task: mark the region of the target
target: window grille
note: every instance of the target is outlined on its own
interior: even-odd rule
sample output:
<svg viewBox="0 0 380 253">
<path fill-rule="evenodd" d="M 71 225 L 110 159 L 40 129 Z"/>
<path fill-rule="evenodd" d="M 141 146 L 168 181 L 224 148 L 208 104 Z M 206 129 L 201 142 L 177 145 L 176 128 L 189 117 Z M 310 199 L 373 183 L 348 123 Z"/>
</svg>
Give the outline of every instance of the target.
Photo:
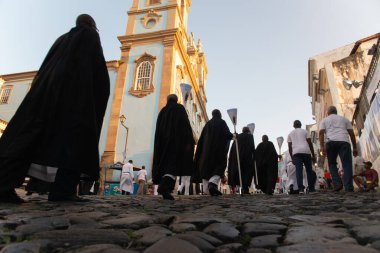
<svg viewBox="0 0 380 253">
<path fill-rule="evenodd" d="M 0 104 L 8 104 L 8 103 L 10 96 L 10 92 L 11 94 L 12 87 L 4 87 L 6 88 L 2 88 L 0 92 Z"/>
</svg>

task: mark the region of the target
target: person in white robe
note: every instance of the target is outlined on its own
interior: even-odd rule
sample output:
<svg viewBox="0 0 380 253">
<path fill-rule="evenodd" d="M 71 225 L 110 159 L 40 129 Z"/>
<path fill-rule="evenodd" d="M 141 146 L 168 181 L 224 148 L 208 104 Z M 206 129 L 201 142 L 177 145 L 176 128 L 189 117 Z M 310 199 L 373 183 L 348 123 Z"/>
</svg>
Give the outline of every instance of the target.
<svg viewBox="0 0 380 253">
<path fill-rule="evenodd" d="M 134 187 L 133 186 L 133 177 L 134 179 L 133 170 L 133 162 L 134 161 L 130 160 L 125 164 L 123 165 L 122 170 L 121 178 L 120 183 L 120 188 L 122 192 L 122 195 L 128 195 L 133 194 Z"/>
</svg>

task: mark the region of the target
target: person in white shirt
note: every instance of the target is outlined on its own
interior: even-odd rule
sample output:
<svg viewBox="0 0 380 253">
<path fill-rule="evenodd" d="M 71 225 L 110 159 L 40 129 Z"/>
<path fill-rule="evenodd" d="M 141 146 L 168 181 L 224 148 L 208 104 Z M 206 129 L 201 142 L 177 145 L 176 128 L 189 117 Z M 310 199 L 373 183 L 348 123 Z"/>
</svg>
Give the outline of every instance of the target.
<svg viewBox="0 0 380 253">
<path fill-rule="evenodd" d="M 353 192 L 353 174 L 352 153 L 355 157 L 357 154 L 356 141 L 352 125 L 349 120 L 341 116 L 337 115 L 337 110 L 335 106 L 330 106 L 328 109 L 328 116 L 321 121 L 319 135 L 320 145 L 323 155 L 327 155 L 330 172 L 334 186 L 333 191 L 340 191 L 344 185 L 345 191 Z M 342 163 L 344 175 L 344 183 L 339 176 L 337 166 L 337 160 L 338 154 Z M 351 151 L 350 139 L 351 140 L 352 147 Z"/>
<path fill-rule="evenodd" d="M 364 160 L 362 157 L 357 154 L 355 155 L 354 156 L 354 175 L 358 175 L 365 171 Z"/>
<path fill-rule="evenodd" d="M 133 186 L 133 162 L 134 161 L 130 160 L 125 164 L 123 165 L 122 169 L 122 173 L 120 183 L 120 187 L 122 191 L 122 195 L 128 195 L 133 194 L 134 187 Z"/>
<path fill-rule="evenodd" d="M 144 165 L 143 167 L 142 165 L 142 169 L 137 173 L 137 179 L 139 183 L 139 187 L 137 191 L 137 194 L 141 195 L 142 193 L 143 195 L 143 191 L 145 184 L 146 180 L 147 172 Z"/>
<path fill-rule="evenodd" d="M 365 178 L 358 175 L 362 174 L 361 173 L 365 171 L 364 163 L 364 159 L 360 156 L 357 154 L 355 155 L 354 156 L 354 173 L 353 178 L 354 176 L 354 181 L 356 184 L 355 177 L 355 176 L 360 178 L 363 179 Z"/>
<path fill-rule="evenodd" d="M 307 179 L 309 188 L 309 192 L 315 192 L 316 173 L 312 170 L 312 163 L 316 161 L 315 157 L 314 150 L 309 134 L 305 129 L 301 129 L 302 124 L 299 120 L 295 120 L 293 124 L 294 130 L 289 133 L 287 141 L 288 143 L 289 154 L 290 154 L 292 161 L 296 168 L 296 173 L 298 188 L 300 192 L 304 191 L 305 187 L 303 183 L 303 166 L 305 166 L 306 171 L 307 175 Z"/>
</svg>

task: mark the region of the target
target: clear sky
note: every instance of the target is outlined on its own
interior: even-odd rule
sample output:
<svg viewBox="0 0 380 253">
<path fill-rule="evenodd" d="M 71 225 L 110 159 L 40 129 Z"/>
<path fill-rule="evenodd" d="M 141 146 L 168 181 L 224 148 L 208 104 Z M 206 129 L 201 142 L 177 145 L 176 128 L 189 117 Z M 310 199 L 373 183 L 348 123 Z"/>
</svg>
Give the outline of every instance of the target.
<svg viewBox="0 0 380 253">
<path fill-rule="evenodd" d="M 255 138 L 256 144 L 260 143 L 262 134 L 267 134 L 274 143 L 277 136 L 282 136 L 286 139 L 288 132 L 292 130 L 292 122 L 298 118 L 304 125 L 313 123 L 310 100 L 307 93 L 308 59 L 313 56 L 354 42 L 370 35 L 380 32 L 380 0 L 192 0 L 189 19 L 188 33 L 194 32 L 195 38 L 202 40 L 209 72 L 207 81 L 208 113 L 210 117 L 212 109 L 219 108 L 232 131 L 232 126 L 225 110 L 234 107 L 238 108 L 238 132 L 245 125 L 252 122 L 256 123 Z M 97 22 L 106 59 L 115 60 L 120 57 L 119 42 L 116 37 L 125 33 L 127 21 L 127 12 L 131 6 L 132 0 L 0 0 L 0 75 L 19 72 L 37 70 L 50 47 L 57 37 L 73 27 L 76 16 L 84 12 L 92 15 Z"/>
</svg>

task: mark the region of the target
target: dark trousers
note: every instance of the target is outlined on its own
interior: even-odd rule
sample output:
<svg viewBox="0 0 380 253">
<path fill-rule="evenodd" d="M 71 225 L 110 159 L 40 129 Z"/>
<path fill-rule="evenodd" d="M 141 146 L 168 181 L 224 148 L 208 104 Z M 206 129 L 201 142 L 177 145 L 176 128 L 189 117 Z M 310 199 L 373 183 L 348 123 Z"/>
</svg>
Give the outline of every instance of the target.
<svg viewBox="0 0 380 253">
<path fill-rule="evenodd" d="M 343 184 L 346 190 L 353 190 L 353 175 L 352 156 L 352 152 L 350 143 L 342 141 L 331 141 L 326 144 L 326 150 L 328 161 L 329 168 L 333 183 L 336 188 L 342 186 L 342 181 L 338 173 L 337 160 L 338 154 L 342 163 L 344 175 L 344 180 Z"/>
<path fill-rule="evenodd" d="M 51 184 L 50 192 L 49 196 L 56 197 L 60 197 L 67 196 L 76 195 L 77 190 L 77 186 L 79 182 L 80 178 L 80 174 L 81 174 L 79 170 L 62 168 L 59 168 L 56 175 L 55 182 Z"/>
<path fill-rule="evenodd" d="M 303 179 L 303 166 L 305 166 L 307 175 L 308 185 L 310 191 L 315 191 L 316 173 L 313 171 L 312 166 L 312 162 L 311 155 L 309 154 L 298 153 L 293 155 L 293 162 L 296 168 L 296 175 L 298 187 L 299 190 L 302 191 L 304 190 Z"/>
</svg>

